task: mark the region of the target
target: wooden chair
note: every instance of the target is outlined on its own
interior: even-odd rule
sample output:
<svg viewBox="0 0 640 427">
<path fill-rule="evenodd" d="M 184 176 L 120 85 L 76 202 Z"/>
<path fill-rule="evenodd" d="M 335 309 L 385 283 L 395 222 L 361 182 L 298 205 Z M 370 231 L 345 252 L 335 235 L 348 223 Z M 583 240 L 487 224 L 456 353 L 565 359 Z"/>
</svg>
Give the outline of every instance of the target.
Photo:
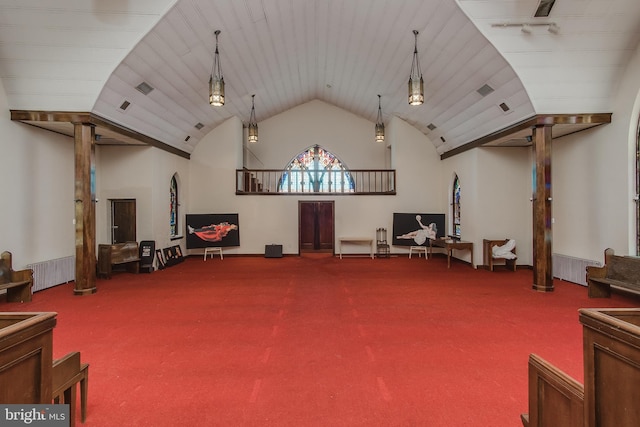
<svg viewBox="0 0 640 427">
<path fill-rule="evenodd" d="M 86 417 L 87 398 L 88 388 L 88 372 L 89 364 L 80 362 L 80 352 L 72 352 L 59 359 L 53 361 L 52 380 L 52 400 L 56 403 L 66 403 L 70 405 L 70 426 L 75 427 L 76 393 L 76 384 L 80 382 L 81 404 L 81 420 L 84 424 Z"/>
<path fill-rule="evenodd" d="M 483 239 L 483 247 L 484 265 L 488 267 L 490 271 L 494 271 L 494 266 L 502 264 L 503 260 L 506 268 L 516 272 L 516 265 L 517 257 L 510 259 L 511 258 L 494 257 L 492 249 L 495 246 L 501 246 L 507 243 L 510 239 L 495 240 Z M 515 246 L 511 252 L 516 255 L 516 249 Z M 500 263 L 496 265 L 495 261 L 500 261 Z"/>
<path fill-rule="evenodd" d="M 377 257 L 382 258 L 388 258 L 390 255 L 390 246 L 387 242 L 387 232 L 386 228 L 378 228 L 376 231 L 376 249 Z"/>
</svg>

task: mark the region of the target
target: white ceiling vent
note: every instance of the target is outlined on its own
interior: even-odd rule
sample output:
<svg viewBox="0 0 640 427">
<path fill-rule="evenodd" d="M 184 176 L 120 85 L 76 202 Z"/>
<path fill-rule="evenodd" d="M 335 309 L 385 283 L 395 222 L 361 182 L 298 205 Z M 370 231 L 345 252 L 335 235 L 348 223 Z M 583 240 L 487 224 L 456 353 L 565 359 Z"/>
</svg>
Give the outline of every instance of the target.
<svg viewBox="0 0 640 427">
<path fill-rule="evenodd" d="M 476 91 L 483 97 L 495 91 L 494 90 L 491 86 L 490 86 L 487 84 L 485 84 Z"/>
<path fill-rule="evenodd" d="M 147 83 L 145 82 L 143 82 L 136 86 L 136 89 L 145 95 L 147 95 L 152 91 L 155 89 Z"/>
<path fill-rule="evenodd" d="M 555 2 L 555 0 L 540 0 L 538 7 L 534 15 L 536 17 L 548 17 L 553 6 Z"/>
</svg>

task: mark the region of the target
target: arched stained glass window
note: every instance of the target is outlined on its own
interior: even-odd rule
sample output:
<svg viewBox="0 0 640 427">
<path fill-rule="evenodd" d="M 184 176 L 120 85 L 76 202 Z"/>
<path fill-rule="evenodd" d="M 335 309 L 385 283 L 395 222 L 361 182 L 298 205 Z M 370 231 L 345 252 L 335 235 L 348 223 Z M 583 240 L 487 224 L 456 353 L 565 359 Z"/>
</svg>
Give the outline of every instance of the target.
<svg viewBox="0 0 640 427">
<path fill-rule="evenodd" d="M 287 166 L 278 184 L 278 192 L 303 193 L 341 193 L 354 192 L 355 188 L 354 181 L 349 171 L 337 157 L 318 145 L 314 145 L 293 158 Z"/>
<path fill-rule="evenodd" d="M 454 177 L 452 192 L 452 221 L 453 219 L 452 229 L 454 236 L 460 238 L 461 236 L 461 205 L 460 207 L 461 189 L 460 182 L 457 173 Z"/>
<path fill-rule="evenodd" d="M 176 175 L 174 175 L 171 180 L 170 185 L 170 236 L 175 236 L 179 234 L 178 231 L 178 185 Z"/>
</svg>

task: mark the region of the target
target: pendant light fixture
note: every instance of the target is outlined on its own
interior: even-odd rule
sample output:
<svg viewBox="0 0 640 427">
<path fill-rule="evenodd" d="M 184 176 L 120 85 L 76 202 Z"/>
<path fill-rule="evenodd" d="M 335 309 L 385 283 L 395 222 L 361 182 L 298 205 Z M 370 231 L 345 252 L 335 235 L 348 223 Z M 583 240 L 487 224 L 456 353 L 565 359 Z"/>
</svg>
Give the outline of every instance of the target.
<svg viewBox="0 0 640 427">
<path fill-rule="evenodd" d="M 384 142 L 385 137 L 384 130 L 384 126 L 381 109 L 381 95 L 378 94 L 379 100 L 379 104 L 377 120 L 375 127 L 375 140 L 380 143 Z"/>
<path fill-rule="evenodd" d="M 221 70 L 218 46 L 218 37 L 221 31 L 217 29 L 214 33 L 216 38 L 216 45 L 212 69 L 209 82 L 209 103 L 213 106 L 223 106 L 225 102 L 224 81 Z"/>
<path fill-rule="evenodd" d="M 250 115 L 250 118 L 248 126 L 248 143 L 258 143 L 258 127 L 255 116 L 255 107 L 254 103 L 255 93 L 252 97 L 252 107 Z"/>
<path fill-rule="evenodd" d="M 409 104 L 415 106 L 423 104 L 424 100 L 424 87 L 422 75 L 419 64 L 417 46 L 417 38 L 418 32 L 417 30 L 413 30 L 415 42 L 411 72 L 408 84 L 408 100 Z"/>
</svg>

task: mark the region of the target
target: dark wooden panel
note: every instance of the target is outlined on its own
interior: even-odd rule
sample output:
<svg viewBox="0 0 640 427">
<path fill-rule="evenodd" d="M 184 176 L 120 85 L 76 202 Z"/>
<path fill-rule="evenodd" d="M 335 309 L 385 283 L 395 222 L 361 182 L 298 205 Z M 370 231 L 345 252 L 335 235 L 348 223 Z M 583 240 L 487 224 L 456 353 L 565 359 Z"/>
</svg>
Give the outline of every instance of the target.
<svg viewBox="0 0 640 427">
<path fill-rule="evenodd" d="M 299 210 L 300 212 L 300 227 L 299 231 L 300 239 L 300 250 L 314 250 L 316 225 L 315 210 L 315 203 L 311 202 L 300 202 Z"/>
<path fill-rule="evenodd" d="M 136 230 L 136 201 L 129 199 L 115 199 L 111 201 L 112 203 L 112 228 L 113 226 L 112 241 L 113 244 L 128 242 L 133 241 L 137 241 Z"/>
<path fill-rule="evenodd" d="M 333 202 L 318 202 L 317 208 L 318 224 L 318 249 L 327 250 L 333 249 L 334 245 L 334 206 Z"/>
</svg>

